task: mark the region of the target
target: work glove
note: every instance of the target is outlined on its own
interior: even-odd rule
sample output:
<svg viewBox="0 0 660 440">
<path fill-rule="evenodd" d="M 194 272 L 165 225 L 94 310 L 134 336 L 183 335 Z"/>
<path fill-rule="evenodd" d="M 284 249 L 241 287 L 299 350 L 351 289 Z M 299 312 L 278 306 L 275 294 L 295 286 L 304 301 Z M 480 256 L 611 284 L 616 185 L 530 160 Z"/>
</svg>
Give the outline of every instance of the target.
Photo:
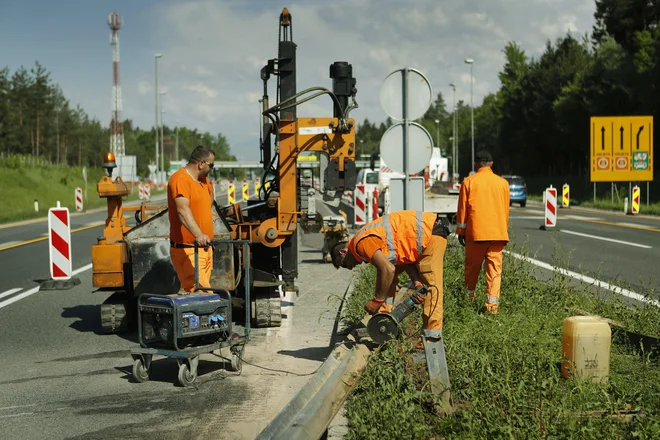
<svg viewBox="0 0 660 440">
<path fill-rule="evenodd" d="M 461 244 L 464 248 L 466 244 L 466 240 L 464 235 L 458 235 L 458 240 L 460 244 Z"/>
<path fill-rule="evenodd" d="M 365 310 L 368 314 L 373 315 L 377 313 L 384 301 L 374 296 L 365 306 Z"/>
</svg>

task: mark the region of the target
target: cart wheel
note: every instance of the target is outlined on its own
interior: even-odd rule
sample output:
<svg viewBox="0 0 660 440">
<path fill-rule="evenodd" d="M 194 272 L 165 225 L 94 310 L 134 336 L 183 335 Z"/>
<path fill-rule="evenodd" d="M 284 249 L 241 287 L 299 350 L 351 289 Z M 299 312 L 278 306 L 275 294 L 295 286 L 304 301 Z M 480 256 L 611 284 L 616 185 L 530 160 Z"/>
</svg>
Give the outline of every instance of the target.
<svg viewBox="0 0 660 440">
<path fill-rule="evenodd" d="M 190 366 L 186 362 L 182 362 L 179 367 L 178 376 L 178 380 L 180 384 L 185 387 L 191 386 L 197 378 L 197 369 L 191 370 Z"/>
<path fill-rule="evenodd" d="M 139 358 L 135 359 L 132 370 L 133 376 L 137 382 L 142 383 L 149 381 L 150 372 L 150 368 L 146 368 L 144 364 L 143 360 L 140 356 Z"/>
<path fill-rule="evenodd" d="M 232 371 L 241 373 L 242 369 L 242 359 L 244 355 L 245 345 L 241 345 L 240 348 L 232 349 L 231 352 L 231 367 Z"/>
</svg>

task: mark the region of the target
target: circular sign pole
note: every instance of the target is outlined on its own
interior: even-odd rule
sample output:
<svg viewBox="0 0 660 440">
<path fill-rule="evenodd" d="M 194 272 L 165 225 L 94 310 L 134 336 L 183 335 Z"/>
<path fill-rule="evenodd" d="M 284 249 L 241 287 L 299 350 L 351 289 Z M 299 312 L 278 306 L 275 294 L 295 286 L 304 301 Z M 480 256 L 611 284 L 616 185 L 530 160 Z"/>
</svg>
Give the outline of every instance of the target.
<svg viewBox="0 0 660 440">
<path fill-rule="evenodd" d="M 404 188 L 403 199 L 403 208 L 405 211 L 408 207 L 409 193 L 409 187 L 408 156 L 409 129 L 408 112 L 408 68 L 404 68 L 402 71 L 402 101 L 403 131 L 403 170 L 405 178 L 403 184 Z"/>
</svg>

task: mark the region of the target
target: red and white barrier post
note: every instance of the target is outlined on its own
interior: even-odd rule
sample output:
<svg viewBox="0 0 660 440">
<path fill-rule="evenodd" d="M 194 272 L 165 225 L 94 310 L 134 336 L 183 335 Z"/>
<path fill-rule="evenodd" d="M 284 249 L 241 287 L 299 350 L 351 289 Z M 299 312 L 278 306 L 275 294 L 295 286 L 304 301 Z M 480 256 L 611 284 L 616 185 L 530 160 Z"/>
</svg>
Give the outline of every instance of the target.
<svg viewBox="0 0 660 440">
<path fill-rule="evenodd" d="M 55 280 L 62 279 L 69 279 L 72 275 L 71 248 L 71 239 L 69 215 L 68 207 L 61 208 L 59 202 L 57 208 L 50 208 L 48 216 L 49 242 L 50 272 L 51 278 Z"/>
<path fill-rule="evenodd" d="M 77 187 L 75 190 L 75 207 L 77 212 L 79 212 L 83 211 L 83 192 L 81 188 Z"/>
<path fill-rule="evenodd" d="M 367 223 L 366 221 L 367 217 L 365 199 L 365 190 L 364 185 L 357 185 L 354 192 L 354 225 L 363 225 Z"/>
<path fill-rule="evenodd" d="M 380 217 L 379 216 L 378 209 L 379 209 L 378 200 L 379 195 L 378 190 L 379 189 L 375 188 L 373 194 L 373 220 L 375 220 Z"/>
<path fill-rule="evenodd" d="M 557 216 L 557 189 L 551 186 L 545 190 L 544 197 L 545 212 L 544 219 L 544 225 L 540 228 L 546 230 L 549 228 L 553 228 L 556 226 Z"/>
</svg>

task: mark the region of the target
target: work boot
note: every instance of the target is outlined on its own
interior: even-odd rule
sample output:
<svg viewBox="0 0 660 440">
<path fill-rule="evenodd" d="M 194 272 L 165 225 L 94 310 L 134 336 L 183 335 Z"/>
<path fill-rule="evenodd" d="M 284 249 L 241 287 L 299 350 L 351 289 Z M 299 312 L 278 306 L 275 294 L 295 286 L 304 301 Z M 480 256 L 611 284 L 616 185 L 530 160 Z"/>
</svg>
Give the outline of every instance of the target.
<svg viewBox="0 0 660 440">
<path fill-rule="evenodd" d="M 475 291 L 473 289 L 472 291 L 468 290 L 468 297 L 472 303 L 475 301 L 476 295 Z"/>
<path fill-rule="evenodd" d="M 497 315 L 498 313 L 498 304 L 496 303 L 492 303 L 486 302 L 482 310 L 482 313 L 487 314 L 493 315 Z"/>
</svg>

